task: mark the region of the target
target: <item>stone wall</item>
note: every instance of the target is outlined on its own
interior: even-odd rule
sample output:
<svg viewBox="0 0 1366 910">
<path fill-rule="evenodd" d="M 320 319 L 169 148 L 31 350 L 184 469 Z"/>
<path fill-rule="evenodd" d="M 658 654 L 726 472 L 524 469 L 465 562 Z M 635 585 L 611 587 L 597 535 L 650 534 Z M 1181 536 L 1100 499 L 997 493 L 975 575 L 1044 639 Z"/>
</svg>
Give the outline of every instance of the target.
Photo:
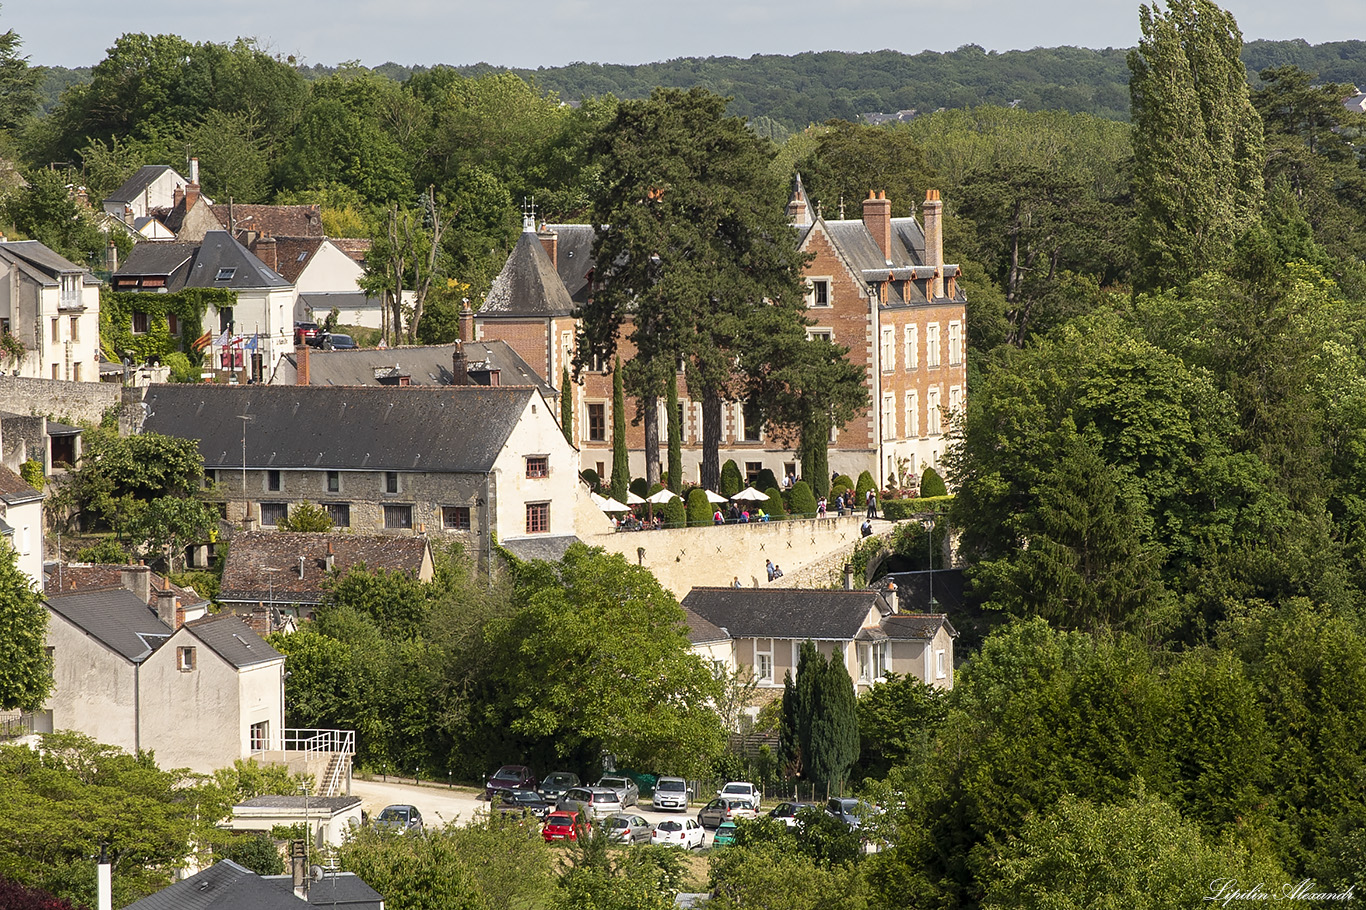
<svg viewBox="0 0 1366 910">
<path fill-rule="evenodd" d="M 76 382 L 8 376 L 0 376 L 0 409 L 26 415 L 44 415 L 54 417 L 61 421 L 99 423 L 106 411 L 122 405 L 123 391 L 121 385 L 95 382 Z"/>
</svg>

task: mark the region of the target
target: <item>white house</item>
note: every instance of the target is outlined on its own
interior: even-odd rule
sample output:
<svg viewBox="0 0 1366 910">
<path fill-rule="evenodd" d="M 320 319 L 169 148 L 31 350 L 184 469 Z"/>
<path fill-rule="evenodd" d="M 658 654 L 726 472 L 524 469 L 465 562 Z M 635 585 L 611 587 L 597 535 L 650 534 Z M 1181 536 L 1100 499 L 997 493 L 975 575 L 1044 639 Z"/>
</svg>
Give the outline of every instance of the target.
<svg viewBox="0 0 1366 910">
<path fill-rule="evenodd" d="M 43 496 L 14 472 L 0 464 L 0 534 L 17 554 L 17 567 L 32 580 L 35 589 L 43 590 Z"/>
<path fill-rule="evenodd" d="M 187 186 L 191 182 L 167 165 L 147 165 L 140 168 L 102 203 L 105 213 L 141 231 L 150 219 L 153 209 L 172 207 L 183 195 Z M 163 236 L 155 239 L 170 239 L 171 234 L 162 226 Z"/>
<path fill-rule="evenodd" d="M 76 265 L 37 241 L 0 242 L 0 332 L 21 345 L 24 353 L 16 360 L 13 352 L 0 347 L 0 367 L 25 377 L 72 381 L 98 382 L 99 282 L 88 269 Z"/>
</svg>

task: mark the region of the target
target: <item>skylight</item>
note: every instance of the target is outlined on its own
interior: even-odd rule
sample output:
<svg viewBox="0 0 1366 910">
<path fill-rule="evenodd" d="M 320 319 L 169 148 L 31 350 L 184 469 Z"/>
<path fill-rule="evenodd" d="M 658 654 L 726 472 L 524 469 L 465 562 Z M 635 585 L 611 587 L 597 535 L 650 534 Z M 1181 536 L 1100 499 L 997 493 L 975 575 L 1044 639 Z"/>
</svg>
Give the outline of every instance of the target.
<svg viewBox="0 0 1366 910">
<path fill-rule="evenodd" d="M 232 267 L 226 267 L 224 268 L 220 268 L 215 279 L 217 281 L 223 281 L 233 279 L 236 269 Z"/>
</svg>

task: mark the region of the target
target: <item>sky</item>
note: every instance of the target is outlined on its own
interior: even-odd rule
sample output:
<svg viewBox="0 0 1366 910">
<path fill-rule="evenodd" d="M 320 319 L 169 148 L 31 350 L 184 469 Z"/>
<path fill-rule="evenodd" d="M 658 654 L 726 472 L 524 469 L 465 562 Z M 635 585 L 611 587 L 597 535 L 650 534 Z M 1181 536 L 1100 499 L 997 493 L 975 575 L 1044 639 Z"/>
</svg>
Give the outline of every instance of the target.
<svg viewBox="0 0 1366 910">
<path fill-rule="evenodd" d="M 9 0 L 0 7 L 0 28 L 17 30 L 32 64 L 73 67 L 95 65 L 119 36 L 129 32 L 173 33 L 193 41 L 230 42 L 238 37 L 255 38 L 266 51 L 307 64 L 344 62 L 459 65 L 480 62 L 513 67 L 558 66 L 577 61 L 634 64 L 686 57 L 792 54 L 808 51 L 949 51 L 971 42 L 996 51 L 1067 45 L 1095 48 L 1134 46 L 1138 41 L 1137 0 L 850 0 L 479 0 L 240 0 L 228 3 L 199 0 L 141 0 L 132 4 L 95 0 Z M 1248 40 L 1303 38 L 1313 43 L 1366 38 L 1366 22 L 1359 0 L 1236 0 L 1225 0 Z"/>
</svg>

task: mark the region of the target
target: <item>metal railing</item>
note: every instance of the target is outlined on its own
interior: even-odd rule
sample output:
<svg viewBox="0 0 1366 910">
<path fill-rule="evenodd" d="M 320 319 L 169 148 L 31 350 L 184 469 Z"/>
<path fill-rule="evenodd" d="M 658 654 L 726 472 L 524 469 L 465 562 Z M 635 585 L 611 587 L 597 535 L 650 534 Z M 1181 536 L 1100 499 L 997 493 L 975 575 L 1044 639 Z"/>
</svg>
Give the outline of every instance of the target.
<svg viewBox="0 0 1366 910">
<path fill-rule="evenodd" d="M 301 752 L 310 757 L 333 753 L 355 755 L 355 731 L 350 730 L 291 728 L 286 728 L 279 735 L 252 742 L 252 754 L 259 754 L 267 752 Z"/>
</svg>

